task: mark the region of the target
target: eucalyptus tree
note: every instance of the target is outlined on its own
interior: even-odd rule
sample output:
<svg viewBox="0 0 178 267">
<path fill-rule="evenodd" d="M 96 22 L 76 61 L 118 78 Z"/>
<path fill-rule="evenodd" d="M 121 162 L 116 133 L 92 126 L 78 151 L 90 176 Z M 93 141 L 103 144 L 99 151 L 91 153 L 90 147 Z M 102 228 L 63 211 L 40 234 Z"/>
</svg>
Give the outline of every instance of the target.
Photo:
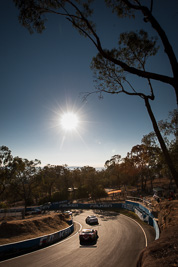
<svg viewBox="0 0 178 267">
<path fill-rule="evenodd" d="M 11 172 L 11 176 L 10 187 L 11 193 L 14 197 L 15 198 L 13 199 L 21 197 L 19 198 L 24 201 L 25 210 L 27 206 L 28 205 L 33 203 L 32 194 L 33 196 L 33 191 L 36 187 L 36 180 L 39 169 L 40 161 L 36 159 L 34 160 L 23 159 L 19 157 L 14 157 L 13 160 L 10 165 Z"/>
<path fill-rule="evenodd" d="M 122 164 L 121 162 L 120 170 L 122 177 L 122 182 L 125 187 L 128 185 L 135 186 L 137 185 L 138 188 L 138 182 L 139 172 L 134 163 L 134 159 L 131 157 L 130 156 L 131 153 L 128 152 L 126 157 L 122 159 Z"/>
<path fill-rule="evenodd" d="M 111 181 L 111 185 L 113 186 L 117 186 L 119 189 L 121 186 L 122 181 L 121 174 L 121 170 L 120 168 L 122 160 L 121 155 L 115 155 L 111 157 L 111 159 L 106 161 L 105 163 L 105 167 L 107 167 L 106 173 L 107 172 L 109 176 Z"/>
<path fill-rule="evenodd" d="M 178 159 L 178 154 L 177 131 L 177 110 L 172 110 L 174 111 L 169 112 L 168 118 L 164 120 L 160 120 L 158 123 L 161 132 L 165 142 L 166 143 L 169 150 L 170 155 L 176 169 L 177 171 L 178 169 L 178 164 L 177 157 Z M 155 134 L 154 132 L 150 132 L 149 134 L 143 136 L 142 141 L 143 144 L 149 147 L 152 152 L 152 158 L 153 160 L 152 169 L 155 168 L 157 169 L 157 173 L 170 179 L 170 182 L 172 182 L 172 176 L 168 167 L 165 161 L 165 159 L 161 150 Z M 155 162 L 154 160 L 155 157 Z"/>
<path fill-rule="evenodd" d="M 111 159 L 106 161 L 105 163 L 106 171 L 105 169 L 105 174 L 108 178 L 109 176 L 110 185 L 119 187 L 124 186 L 126 189 L 126 186 L 133 185 L 137 185 L 138 183 L 139 170 L 138 169 L 135 164 L 134 158 L 132 156 L 131 158 L 131 153 L 128 152 L 126 157 L 122 159 L 120 155 L 115 155 L 111 157 Z"/>
<path fill-rule="evenodd" d="M 85 187 L 86 185 L 89 191 L 90 192 L 91 192 L 93 188 L 97 185 L 96 174 L 96 169 L 93 167 L 89 166 L 85 166 L 81 168 L 81 173 L 82 179 L 84 183 Z"/>
<path fill-rule="evenodd" d="M 58 197 L 59 195 L 59 193 L 66 196 L 67 194 L 68 189 L 69 185 L 69 171 L 67 168 L 67 166 L 53 165 L 48 164 L 41 169 L 40 174 L 40 185 L 42 193 L 42 199 L 46 200 L 47 201 L 51 201 L 54 193 L 58 193 Z M 65 195 L 64 193 L 65 191 Z"/>
<path fill-rule="evenodd" d="M 40 177 L 40 186 L 42 191 L 42 195 L 44 198 L 48 198 L 51 199 L 52 194 L 55 190 L 56 175 L 55 168 L 53 165 L 47 164 L 49 165 L 45 165 L 41 170 L 39 175 Z"/>
<path fill-rule="evenodd" d="M 131 151 L 130 156 L 135 167 L 138 171 L 139 178 L 139 182 L 141 182 L 141 188 L 142 190 L 146 190 L 146 186 L 148 179 L 150 175 L 150 151 L 148 147 L 143 144 L 139 145 L 137 145 L 132 148 Z"/>
<path fill-rule="evenodd" d="M 84 183 L 84 181 L 83 181 L 80 168 L 75 168 L 77 169 L 72 170 L 71 174 L 72 172 L 72 178 L 73 188 L 77 187 L 75 188 L 81 187 Z"/>
<path fill-rule="evenodd" d="M 67 165 L 62 165 L 64 166 L 60 166 L 61 171 L 60 176 L 60 180 L 59 178 L 60 183 L 60 187 L 59 189 L 66 201 L 67 198 L 68 199 L 69 192 L 68 191 L 69 188 L 72 187 L 72 183 L 73 185 L 71 178 L 71 174 L 70 170 Z"/>
<path fill-rule="evenodd" d="M 88 166 L 84 166 L 84 167 L 79 168 L 72 171 L 73 179 L 74 177 L 74 183 L 77 188 L 76 194 L 76 198 L 80 199 L 81 198 L 88 198 L 91 193 L 91 188 L 92 182 L 94 187 L 95 182 L 92 180 L 95 179 L 95 169 L 92 167 Z"/>
<path fill-rule="evenodd" d="M 95 200 L 99 198 L 107 196 L 106 195 L 106 191 L 105 193 L 104 186 L 102 180 L 102 176 L 100 176 L 100 172 L 96 171 L 97 170 L 93 167 L 89 166 L 85 166 L 81 168 L 80 167 L 81 174 L 80 187 L 79 185 L 77 194 L 79 197 L 86 198 L 90 197 Z"/>
<path fill-rule="evenodd" d="M 9 185 L 10 183 L 10 170 L 9 166 L 13 159 L 13 156 L 11 155 L 11 151 L 8 147 L 4 146 L 1 146 L 0 149 L 0 197 L 3 194 Z"/>
<path fill-rule="evenodd" d="M 154 0 L 145 1 L 141 0 L 105 0 L 108 7 L 117 15 L 119 19 L 126 18 L 133 18 L 141 15 L 143 19 L 143 26 L 149 24 L 155 32 L 158 38 L 168 60 L 168 64 L 171 70 L 171 75 L 160 74 L 147 69 L 149 66 L 147 63 L 148 58 L 155 55 L 158 51 L 157 38 L 150 37 L 146 31 L 142 29 L 137 32 L 129 32 L 120 34 L 117 48 L 109 49 L 104 48 L 100 37 L 92 20 L 90 19 L 93 12 L 91 4 L 96 1 L 88 0 L 76 0 L 33 0 L 29 1 L 19 0 L 13 0 L 20 11 L 19 18 L 20 23 L 24 26 L 31 32 L 36 31 L 40 33 L 45 29 L 46 18 L 47 14 L 53 14 L 63 16 L 78 30 L 80 34 L 88 38 L 96 48 L 98 52 L 97 56 L 93 58 L 91 66 L 95 73 L 97 94 L 98 92 L 101 97 L 104 93 L 117 95 L 123 93 L 132 96 L 137 96 L 143 100 L 150 118 L 172 176 L 175 180 L 178 187 L 178 173 L 172 160 L 161 134 L 149 101 L 154 101 L 155 97 L 152 81 L 156 81 L 167 85 L 169 91 L 171 86 L 175 93 L 175 98 L 178 105 L 178 65 L 175 53 L 164 30 L 156 19 L 153 14 Z M 134 76 L 134 79 L 138 77 L 143 79 L 148 86 L 148 90 L 136 87 L 132 81 Z M 91 92 L 85 94 L 86 98 Z"/>
</svg>

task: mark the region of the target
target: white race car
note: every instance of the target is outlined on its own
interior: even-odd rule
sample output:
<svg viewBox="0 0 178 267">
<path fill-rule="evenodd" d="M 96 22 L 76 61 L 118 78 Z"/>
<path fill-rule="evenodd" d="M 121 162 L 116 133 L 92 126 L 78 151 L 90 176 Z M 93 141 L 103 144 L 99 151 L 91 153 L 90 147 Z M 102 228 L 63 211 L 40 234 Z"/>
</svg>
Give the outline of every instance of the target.
<svg viewBox="0 0 178 267">
<path fill-rule="evenodd" d="M 65 215 L 71 215 L 72 217 L 72 212 L 68 210 L 63 212 Z"/>
<path fill-rule="evenodd" d="M 87 224 L 98 224 L 98 218 L 96 216 L 92 215 L 91 216 L 87 216 L 86 221 Z"/>
</svg>

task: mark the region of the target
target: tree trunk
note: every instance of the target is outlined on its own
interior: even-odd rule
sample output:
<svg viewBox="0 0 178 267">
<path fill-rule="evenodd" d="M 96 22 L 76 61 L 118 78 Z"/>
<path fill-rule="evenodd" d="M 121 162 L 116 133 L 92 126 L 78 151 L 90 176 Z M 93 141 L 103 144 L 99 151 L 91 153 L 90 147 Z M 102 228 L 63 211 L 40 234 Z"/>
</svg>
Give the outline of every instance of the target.
<svg viewBox="0 0 178 267">
<path fill-rule="evenodd" d="M 159 142 L 167 164 L 171 173 L 172 177 L 174 180 L 176 184 L 176 185 L 178 189 L 178 172 L 176 170 L 169 153 L 159 129 L 155 118 L 150 105 L 149 100 L 149 99 L 145 97 L 145 99 L 144 97 L 146 107 L 149 115 L 151 119 L 153 127 Z"/>
</svg>

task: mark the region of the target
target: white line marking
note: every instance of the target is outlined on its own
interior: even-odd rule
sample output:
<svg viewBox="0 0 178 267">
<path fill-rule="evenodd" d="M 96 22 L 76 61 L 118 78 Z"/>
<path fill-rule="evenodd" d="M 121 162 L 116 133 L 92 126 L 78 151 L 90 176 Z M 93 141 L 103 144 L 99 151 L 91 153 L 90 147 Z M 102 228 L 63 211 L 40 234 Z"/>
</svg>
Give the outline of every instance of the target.
<svg viewBox="0 0 178 267">
<path fill-rule="evenodd" d="M 145 244 L 146 242 L 145 246 L 147 247 L 148 242 L 147 241 L 147 237 L 145 232 L 142 226 L 135 220 L 131 218 L 130 217 L 123 214 L 119 214 L 126 217 L 135 222 L 141 229 L 142 230 L 145 237 Z"/>
<path fill-rule="evenodd" d="M 27 255 L 35 253 L 43 250 L 48 249 L 51 247 L 58 245 L 61 243 L 62 243 L 72 238 L 81 231 L 82 227 L 82 225 L 78 222 L 75 221 L 76 224 L 77 222 L 80 226 L 79 232 L 78 230 L 74 235 L 71 235 L 64 239 L 60 241 L 57 241 L 56 243 L 43 248 L 38 249 L 29 253 L 26 253 L 22 255 L 20 255 L 16 257 L 11 258 L 3 261 L 2 262 L 6 262 L 11 261 L 15 259 L 17 259 L 21 257 L 23 257 Z M 0 263 L 1 264 L 1 261 Z"/>
</svg>

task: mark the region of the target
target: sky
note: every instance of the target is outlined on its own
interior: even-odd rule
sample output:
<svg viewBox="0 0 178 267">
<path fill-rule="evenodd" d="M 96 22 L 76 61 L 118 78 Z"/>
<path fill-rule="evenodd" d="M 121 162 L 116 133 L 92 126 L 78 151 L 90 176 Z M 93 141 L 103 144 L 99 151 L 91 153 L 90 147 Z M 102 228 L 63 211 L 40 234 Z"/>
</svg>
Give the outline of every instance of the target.
<svg viewBox="0 0 178 267">
<path fill-rule="evenodd" d="M 11 0 L 0 0 L 0 34 L 1 38 L 0 47 L 0 90 L 1 94 L 0 115 L 1 126 L 0 131 L 0 146 L 5 145 L 11 150 L 13 157 L 17 156 L 31 160 L 37 159 L 41 161 L 41 166 L 49 165 L 90 166 L 97 168 L 104 167 L 105 162 L 118 153 L 124 158 L 134 145 L 140 144 L 143 136 L 153 131 L 152 125 L 143 101 L 139 98 L 123 95 L 105 95 L 101 101 L 95 93 L 84 102 L 82 98 L 84 92 L 91 92 L 95 90 L 93 73 L 90 67 L 92 57 L 97 54 L 97 50 L 89 40 L 81 36 L 77 32 L 65 18 L 59 16 L 49 15 L 45 31 L 41 34 L 35 33 L 31 35 L 18 21 L 18 10 Z M 139 17 L 135 20 L 125 19 L 121 21 L 104 6 L 102 0 L 96 1 L 94 18 L 97 23 L 97 31 L 105 48 L 117 47 L 118 36 L 121 32 L 140 29 L 145 27 L 154 37 L 156 33 Z M 153 13 L 165 31 L 177 56 L 178 50 L 178 36 L 177 32 L 178 18 L 178 0 L 156 0 L 153 9 Z M 155 99 L 151 104 L 155 116 L 158 121 L 167 118 L 169 112 L 176 108 L 176 100 L 173 88 L 160 82 L 153 82 L 155 94 Z M 148 62 L 148 70 L 168 75 L 172 75 L 168 60 L 161 46 L 158 55 Z M 79 118 L 77 128 L 70 131 L 63 129 L 60 120 L 62 115 L 71 112 Z M 140 89 L 144 84 L 141 79 L 133 79 L 133 83 Z"/>
</svg>

